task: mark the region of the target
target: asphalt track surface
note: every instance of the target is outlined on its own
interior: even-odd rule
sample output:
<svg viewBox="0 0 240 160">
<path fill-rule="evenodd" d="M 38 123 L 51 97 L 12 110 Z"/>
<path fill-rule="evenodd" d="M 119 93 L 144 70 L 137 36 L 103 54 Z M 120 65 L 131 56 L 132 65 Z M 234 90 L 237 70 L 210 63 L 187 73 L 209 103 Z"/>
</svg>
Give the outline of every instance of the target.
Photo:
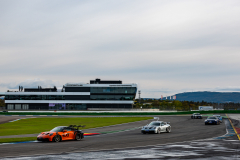
<svg viewBox="0 0 240 160">
<path fill-rule="evenodd" d="M 7 123 L 10 121 L 14 120 L 19 119 L 19 117 L 9 116 L 0 116 L 0 124 Z M 23 118 L 22 116 L 21 118 Z M 24 118 L 26 118 L 25 116 Z"/>
<path fill-rule="evenodd" d="M 51 142 L 29 143 L 10 144 L 6 145 L 0 145 L 0 158 L 21 157 L 43 155 L 64 155 L 70 153 L 84 152 L 101 151 L 108 151 L 132 149 L 142 147 L 152 147 L 157 145 L 161 145 L 175 143 L 182 143 L 188 141 L 193 141 L 215 137 L 221 136 L 226 134 L 226 127 L 223 123 L 220 125 L 204 125 L 204 119 L 191 119 L 190 116 L 159 116 L 161 121 L 171 122 L 172 129 L 171 133 L 151 134 L 141 134 L 139 127 L 143 126 L 147 124 L 153 120 L 149 120 L 113 126 L 93 129 L 84 130 L 85 133 L 92 132 L 104 132 L 109 133 L 96 136 L 86 137 L 80 141 L 65 141 L 57 143 Z"/>
</svg>

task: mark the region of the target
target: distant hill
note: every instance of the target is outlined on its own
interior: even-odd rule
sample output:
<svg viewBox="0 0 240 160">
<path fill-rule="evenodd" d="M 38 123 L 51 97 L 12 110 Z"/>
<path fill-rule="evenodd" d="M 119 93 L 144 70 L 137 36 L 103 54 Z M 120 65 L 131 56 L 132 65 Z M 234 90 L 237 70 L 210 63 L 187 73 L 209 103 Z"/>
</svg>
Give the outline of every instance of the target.
<svg viewBox="0 0 240 160">
<path fill-rule="evenodd" d="M 222 103 L 230 102 L 239 103 L 240 101 L 240 92 L 211 92 L 205 91 L 203 92 L 187 92 L 176 94 L 176 100 L 183 101 L 193 101 L 195 102 L 200 101 L 198 102 L 203 101 L 209 102 Z"/>
<path fill-rule="evenodd" d="M 176 100 L 183 101 L 190 101 L 199 102 L 203 101 L 208 102 L 223 103 L 232 102 L 236 103 L 240 103 L 240 92 L 213 92 L 205 91 L 203 92 L 187 92 L 176 94 Z M 144 100 L 151 99 L 153 100 L 157 98 L 143 98 Z M 166 100 L 166 97 L 163 97 L 163 100 Z M 168 95 L 167 99 L 169 100 L 170 98 Z M 173 96 L 171 96 L 171 101 L 173 98 Z"/>
</svg>

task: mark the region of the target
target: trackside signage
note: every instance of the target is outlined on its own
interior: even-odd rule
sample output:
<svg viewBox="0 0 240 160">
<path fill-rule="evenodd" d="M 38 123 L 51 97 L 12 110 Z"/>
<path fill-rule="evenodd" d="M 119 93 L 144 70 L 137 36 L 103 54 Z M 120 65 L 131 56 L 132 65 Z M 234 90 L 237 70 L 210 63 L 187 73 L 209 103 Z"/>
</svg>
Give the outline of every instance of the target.
<svg viewBox="0 0 240 160">
<path fill-rule="evenodd" d="M 203 111 L 213 110 L 213 106 L 199 106 L 199 110 L 205 110 Z"/>
</svg>

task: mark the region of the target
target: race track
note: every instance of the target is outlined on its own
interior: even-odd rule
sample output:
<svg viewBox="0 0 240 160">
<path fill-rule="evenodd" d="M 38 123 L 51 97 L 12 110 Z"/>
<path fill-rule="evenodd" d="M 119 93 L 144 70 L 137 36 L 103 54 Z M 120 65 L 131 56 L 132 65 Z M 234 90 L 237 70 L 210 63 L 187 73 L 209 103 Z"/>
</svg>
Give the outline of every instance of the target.
<svg viewBox="0 0 240 160">
<path fill-rule="evenodd" d="M 25 143 L 0 145 L 0 158 L 40 155 L 53 154 L 63 154 L 77 152 L 95 151 L 104 150 L 113 150 L 131 148 L 145 147 L 151 145 L 153 146 L 156 145 L 188 141 L 211 138 L 221 136 L 226 134 L 226 127 L 224 123 L 220 125 L 204 125 L 204 119 L 191 119 L 190 116 L 159 116 L 161 121 L 171 122 L 172 129 L 171 133 L 151 134 L 141 134 L 140 128 L 136 128 L 146 125 L 153 120 L 150 120 L 119 125 L 107 127 L 92 129 L 84 130 L 85 133 L 98 132 L 104 132 L 108 134 L 102 134 L 102 135 L 87 137 L 80 141 L 66 141 L 57 143 L 51 142 Z"/>
</svg>

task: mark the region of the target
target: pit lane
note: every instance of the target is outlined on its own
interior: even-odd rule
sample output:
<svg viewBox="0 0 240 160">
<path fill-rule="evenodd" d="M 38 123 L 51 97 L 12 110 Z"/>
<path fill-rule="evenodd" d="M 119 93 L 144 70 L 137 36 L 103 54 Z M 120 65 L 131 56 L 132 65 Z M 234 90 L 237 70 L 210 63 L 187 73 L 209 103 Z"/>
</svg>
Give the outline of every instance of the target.
<svg viewBox="0 0 240 160">
<path fill-rule="evenodd" d="M 218 125 L 204 125 L 204 119 L 191 119 L 190 116 L 159 116 L 161 121 L 171 122 L 172 129 L 171 133 L 151 134 L 141 134 L 140 129 L 136 129 L 136 127 L 140 127 L 145 125 L 151 122 L 152 120 L 143 121 L 108 127 L 97 128 L 93 129 L 84 130 L 84 132 L 94 132 L 121 131 L 108 134 L 104 134 L 97 136 L 87 137 L 80 141 L 66 141 L 58 143 L 25 143 L 4 145 L 0 145 L 0 158 L 7 157 L 32 156 L 35 155 L 58 154 L 63 154 L 77 152 L 97 151 L 104 150 L 111 150 L 141 147 L 159 145 L 163 144 L 190 141 L 215 137 L 221 136 L 226 133 L 226 128 L 224 124 Z"/>
</svg>

